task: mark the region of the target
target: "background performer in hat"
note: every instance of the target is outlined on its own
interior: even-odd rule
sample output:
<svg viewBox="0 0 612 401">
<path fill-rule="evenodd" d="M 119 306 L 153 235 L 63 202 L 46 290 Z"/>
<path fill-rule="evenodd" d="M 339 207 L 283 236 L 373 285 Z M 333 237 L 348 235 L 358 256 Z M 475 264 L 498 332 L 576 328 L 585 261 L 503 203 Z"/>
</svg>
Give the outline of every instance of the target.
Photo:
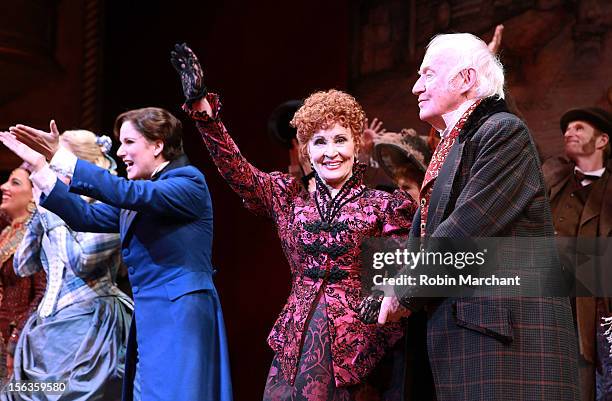
<svg viewBox="0 0 612 401">
<path fill-rule="evenodd" d="M 564 156 L 548 159 L 543 165 L 544 179 L 547 184 L 556 235 L 563 237 L 612 237 L 612 162 L 610 158 L 610 136 L 612 132 L 612 114 L 600 108 L 591 107 L 568 110 L 561 118 L 560 123 L 564 141 Z M 612 358 L 610 354 L 610 346 L 604 338 L 600 318 L 612 316 L 612 298 L 580 297 L 575 298 L 574 310 L 579 344 L 579 368 L 581 401 L 612 399 Z"/>
</svg>

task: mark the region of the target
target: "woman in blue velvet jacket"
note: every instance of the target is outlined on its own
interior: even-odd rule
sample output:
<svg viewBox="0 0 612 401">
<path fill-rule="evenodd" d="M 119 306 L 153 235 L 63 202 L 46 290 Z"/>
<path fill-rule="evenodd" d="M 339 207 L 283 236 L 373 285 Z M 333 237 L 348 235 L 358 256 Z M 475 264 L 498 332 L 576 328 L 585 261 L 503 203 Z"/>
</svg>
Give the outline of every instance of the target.
<svg viewBox="0 0 612 401">
<path fill-rule="evenodd" d="M 231 400 L 231 385 L 224 327 L 219 299 L 212 278 L 211 252 L 212 238 L 212 209 L 210 196 L 204 177 L 200 171 L 189 165 L 182 148 L 182 124 L 165 109 L 145 108 L 122 113 L 115 122 L 115 134 L 122 143 L 116 154 L 126 163 L 128 179 L 119 178 L 92 164 L 79 159 L 59 147 L 57 126 L 51 121 L 51 133 L 20 125 L 11 128 L 11 133 L 0 133 L 0 140 L 33 167 L 32 181 L 42 191 L 41 205 L 59 215 L 77 232 L 120 232 L 123 261 L 127 265 L 135 302 L 135 313 L 130 333 L 123 393 L 123 400 L 163 401 L 172 400 Z M 69 186 L 58 180 L 53 170 L 72 177 Z M 92 204 L 86 202 L 78 195 L 84 195 L 104 202 Z"/>
</svg>

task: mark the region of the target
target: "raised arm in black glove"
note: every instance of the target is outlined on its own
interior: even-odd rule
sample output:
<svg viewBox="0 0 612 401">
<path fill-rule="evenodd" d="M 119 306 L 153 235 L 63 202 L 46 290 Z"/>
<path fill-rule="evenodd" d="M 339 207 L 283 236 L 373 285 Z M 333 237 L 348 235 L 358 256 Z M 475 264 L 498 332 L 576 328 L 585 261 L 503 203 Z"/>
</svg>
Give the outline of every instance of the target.
<svg viewBox="0 0 612 401">
<path fill-rule="evenodd" d="M 186 101 L 189 105 L 195 101 L 207 95 L 207 89 L 203 82 L 203 70 L 197 57 L 191 49 L 184 43 L 180 44 L 176 44 L 174 51 L 171 51 L 171 62 L 176 71 L 179 73 Z"/>
</svg>

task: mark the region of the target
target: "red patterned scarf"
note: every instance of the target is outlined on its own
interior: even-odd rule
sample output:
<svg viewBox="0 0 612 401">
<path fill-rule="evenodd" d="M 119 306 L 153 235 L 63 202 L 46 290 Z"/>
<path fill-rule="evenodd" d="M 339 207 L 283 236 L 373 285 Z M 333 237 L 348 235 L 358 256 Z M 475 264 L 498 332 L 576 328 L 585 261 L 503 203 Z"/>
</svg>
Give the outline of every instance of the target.
<svg viewBox="0 0 612 401">
<path fill-rule="evenodd" d="M 446 137 L 442 139 L 436 148 L 430 162 L 423 181 L 420 193 L 421 221 L 421 237 L 425 237 L 425 229 L 427 221 L 429 204 L 435 180 L 446 159 L 451 148 L 455 142 L 464 125 L 476 107 L 481 103 L 482 99 L 479 99 L 467 109 L 459 119 Z"/>
</svg>

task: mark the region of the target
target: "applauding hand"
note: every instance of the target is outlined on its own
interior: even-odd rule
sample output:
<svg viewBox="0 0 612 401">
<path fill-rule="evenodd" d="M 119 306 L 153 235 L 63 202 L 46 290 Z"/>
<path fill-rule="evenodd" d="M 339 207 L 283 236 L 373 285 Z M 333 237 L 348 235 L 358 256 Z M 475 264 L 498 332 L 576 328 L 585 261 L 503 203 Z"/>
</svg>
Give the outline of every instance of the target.
<svg viewBox="0 0 612 401">
<path fill-rule="evenodd" d="M 11 132 L 0 132 L 0 140 L 6 147 L 12 151 L 25 162 L 28 163 L 33 171 L 38 171 L 44 167 L 46 163 L 45 157 L 41 154 L 32 149 L 18 140 L 16 138 Z"/>
<path fill-rule="evenodd" d="M 60 133 L 54 120 L 50 120 L 50 131 L 47 132 L 24 125 L 19 124 L 9 128 L 11 134 L 20 142 L 35 151 L 43 155 L 47 160 L 51 160 L 59 148 L 59 139 Z M 11 149 L 16 153 L 18 153 L 15 150 Z"/>
</svg>

